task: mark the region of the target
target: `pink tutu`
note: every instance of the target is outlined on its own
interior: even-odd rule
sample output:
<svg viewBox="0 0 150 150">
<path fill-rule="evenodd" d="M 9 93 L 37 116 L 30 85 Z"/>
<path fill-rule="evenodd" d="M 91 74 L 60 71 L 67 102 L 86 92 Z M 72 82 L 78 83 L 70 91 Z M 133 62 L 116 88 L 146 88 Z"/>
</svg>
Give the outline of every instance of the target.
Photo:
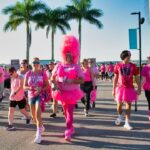
<svg viewBox="0 0 150 150">
<path fill-rule="evenodd" d="M 52 92 L 52 97 L 56 100 L 60 101 L 62 104 L 62 105 L 65 104 L 75 104 L 80 100 L 81 100 L 82 97 L 84 97 L 84 95 L 83 91 L 79 90 L 81 89 L 75 89 L 73 90 L 68 91 L 62 90 L 61 91 L 57 90 Z"/>
<path fill-rule="evenodd" d="M 115 101 L 120 102 L 132 102 L 137 101 L 137 94 L 135 89 L 131 87 L 117 87 L 116 90 Z"/>
</svg>

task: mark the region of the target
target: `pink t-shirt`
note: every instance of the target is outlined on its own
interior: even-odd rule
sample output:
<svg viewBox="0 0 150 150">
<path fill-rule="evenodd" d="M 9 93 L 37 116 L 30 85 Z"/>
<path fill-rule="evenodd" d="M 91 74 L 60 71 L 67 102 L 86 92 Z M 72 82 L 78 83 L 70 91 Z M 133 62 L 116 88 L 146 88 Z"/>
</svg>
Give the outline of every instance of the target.
<svg viewBox="0 0 150 150">
<path fill-rule="evenodd" d="M 90 68 L 86 68 L 88 69 L 82 69 L 84 80 L 86 82 L 92 81 L 91 73 L 90 72 Z"/>
<path fill-rule="evenodd" d="M 80 66 L 76 64 L 57 64 L 53 70 L 52 73 L 52 77 L 56 78 L 56 80 L 58 84 L 60 89 L 67 91 L 69 91 L 74 90 L 79 88 L 79 84 L 71 83 L 66 83 L 65 80 L 70 79 L 78 79 L 79 77 L 83 77 L 83 76 Z"/>
<path fill-rule="evenodd" d="M 138 75 L 139 73 L 139 72 L 135 64 L 132 63 L 124 64 L 122 62 L 117 64 L 116 64 L 114 69 L 114 73 L 119 75 L 118 82 L 118 86 L 129 87 L 133 87 L 131 88 L 135 87 L 133 85 L 133 77 L 134 75 Z"/>
<path fill-rule="evenodd" d="M 23 87 L 15 94 L 17 95 L 12 96 L 13 93 L 17 91 L 21 84 L 21 80 L 22 80 L 24 79 L 20 76 L 16 77 L 18 78 L 12 78 L 11 81 L 11 93 L 9 99 L 13 101 L 19 101 L 23 99 L 24 95 L 24 91 Z"/>
<path fill-rule="evenodd" d="M 28 93 L 28 97 L 30 98 L 34 98 L 35 96 L 35 94 L 34 94 L 36 90 L 35 88 L 40 87 L 38 88 L 43 88 L 44 86 L 44 80 L 48 80 L 47 76 L 45 72 L 46 71 L 41 71 L 37 73 L 32 71 L 28 71 L 25 76 L 25 80 L 27 80 L 28 86 L 29 86 L 33 89 L 31 90 L 29 90 Z"/>
<path fill-rule="evenodd" d="M 143 84 L 143 89 L 146 90 L 150 91 L 150 65 L 145 65 L 147 66 L 144 66 L 142 70 L 141 75 L 146 78 L 145 82 Z"/>
<path fill-rule="evenodd" d="M 105 72 L 106 70 L 105 65 L 102 65 L 100 68 L 101 72 Z"/>
<path fill-rule="evenodd" d="M 4 82 L 4 71 L 2 67 L 0 67 L 0 74 L 2 74 L 0 77 L 0 84 Z"/>
<path fill-rule="evenodd" d="M 113 72 L 114 68 L 113 65 L 109 65 L 108 67 L 108 71 L 111 72 Z"/>
</svg>

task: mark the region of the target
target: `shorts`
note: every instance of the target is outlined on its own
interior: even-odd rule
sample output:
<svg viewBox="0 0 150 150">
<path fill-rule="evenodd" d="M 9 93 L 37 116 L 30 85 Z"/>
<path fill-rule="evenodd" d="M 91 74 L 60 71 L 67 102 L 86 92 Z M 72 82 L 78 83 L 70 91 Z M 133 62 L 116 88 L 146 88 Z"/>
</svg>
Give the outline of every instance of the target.
<svg viewBox="0 0 150 150">
<path fill-rule="evenodd" d="M 19 109 L 24 109 L 26 105 L 26 101 L 27 100 L 23 99 L 20 101 L 12 101 L 11 99 L 10 103 L 10 107 L 14 107 L 15 108 L 18 104 Z"/>
<path fill-rule="evenodd" d="M 40 96 L 36 96 L 38 97 L 28 98 L 28 101 L 29 105 L 35 105 L 36 103 L 40 103 Z"/>
</svg>

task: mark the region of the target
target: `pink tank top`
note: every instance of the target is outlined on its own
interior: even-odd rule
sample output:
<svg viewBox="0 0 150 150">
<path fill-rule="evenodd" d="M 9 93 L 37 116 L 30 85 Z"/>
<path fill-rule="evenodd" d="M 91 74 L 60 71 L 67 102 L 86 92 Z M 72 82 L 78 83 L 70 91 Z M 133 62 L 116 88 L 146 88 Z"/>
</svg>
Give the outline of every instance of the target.
<svg viewBox="0 0 150 150">
<path fill-rule="evenodd" d="M 83 73 L 84 81 L 87 82 L 92 81 L 91 72 L 90 74 L 90 69 L 88 68 L 86 69 L 82 69 Z"/>
<path fill-rule="evenodd" d="M 81 88 L 79 86 L 79 84 L 71 83 L 72 84 L 63 82 L 64 79 L 78 79 L 79 77 L 83 77 L 83 76 L 80 66 L 76 64 L 58 64 L 54 69 L 52 73 L 52 76 L 56 77 L 56 79 L 60 89 L 67 91 L 70 91 Z"/>
<path fill-rule="evenodd" d="M 11 93 L 9 99 L 10 97 L 10 101 L 11 100 L 19 101 L 23 99 L 24 95 L 24 91 L 23 87 L 15 94 L 17 95 L 12 96 L 14 92 L 16 92 L 20 86 L 21 84 L 22 77 L 20 76 L 18 76 L 18 77 L 11 80 Z"/>
</svg>

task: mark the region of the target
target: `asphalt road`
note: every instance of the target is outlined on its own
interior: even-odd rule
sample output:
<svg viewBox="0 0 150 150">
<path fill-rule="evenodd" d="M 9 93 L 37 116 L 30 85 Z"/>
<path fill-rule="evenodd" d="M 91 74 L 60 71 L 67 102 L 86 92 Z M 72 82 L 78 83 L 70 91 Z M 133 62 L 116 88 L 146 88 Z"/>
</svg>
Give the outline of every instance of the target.
<svg viewBox="0 0 150 150">
<path fill-rule="evenodd" d="M 98 88 L 98 96 L 95 109 L 90 111 L 90 116 L 85 117 L 83 111 L 83 105 L 79 102 L 79 108 L 75 110 L 75 121 L 76 133 L 71 142 L 65 141 L 63 137 L 63 133 L 65 129 L 65 121 L 61 112 L 57 113 L 57 118 L 49 118 L 50 110 L 50 105 L 47 105 L 46 112 L 42 115 L 43 120 L 46 130 L 43 135 L 43 140 L 42 144 L 34 144 L 33 140 L 35 136 L 36 129 L 34 124 L 32 123 L 29 125 L 25 125 L 25 121 L 20 119 L 22 116 L 18 110 L 16 109 L 14 121 L 15 131 L 6 131 L 5 128 L 7 125 L 7 116 L 9 103 L 9 99 L 4 99 L 2 103 L 0 103 L 0 150 L 78 150 L 111 149 L 134 150 L 150 150 L 150 122 L 147 117 L 147 103 L 143 94 L 139 97 L 138 108 L 137 112 L 134 111 L 134 104 L 132 110 L 132 114 L 131 123 L 134 128 L 132 131 L 128 131 L 123 128 L 123 124 L 120 126 L 115 126 L 114 122 L 116 118 L 116 104 L 113 100 L 111 93 L 112 86 L 110 82 L 100 82 Z"/>
</svg>

